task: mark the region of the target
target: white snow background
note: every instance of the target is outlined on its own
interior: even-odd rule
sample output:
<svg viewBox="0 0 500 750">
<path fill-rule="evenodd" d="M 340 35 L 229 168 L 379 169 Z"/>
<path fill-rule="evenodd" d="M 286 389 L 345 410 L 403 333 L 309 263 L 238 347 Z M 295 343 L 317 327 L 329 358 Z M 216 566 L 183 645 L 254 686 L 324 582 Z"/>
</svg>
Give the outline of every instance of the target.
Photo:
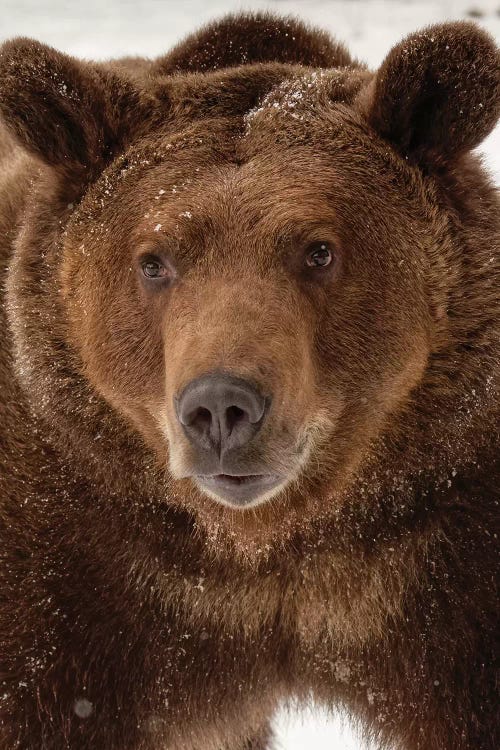
<svg viewBox="0 0 500 750">
<path fill-rule="evenodd" d="M 428 24 L 471 17 L 491 32 L 500 43 L 500 0 L 292 0 L 234 2 L 230 0 L 89 0 L 68 3 L 61 0 L 0 0 L 0 41 L 16 36 L 30 36 L 76 56 L 97 59 L 127 55 L 155 56 L 165 52 L 182 37 L 205 22 L 223 14 L 240 10 L 271 10 L 277 13 L 296 15 L 327 30 L 346 44 L 355 56 L 375 67 L 379 65 L 391 47 L 405 35 Z M 297 711 L 283 712 L 276 721 L 277 747 L 281 750 L 376 750 L 361 743 L 348 723 L 340 717 L 329 716 L 324 709 L 319 708 L 297 715 Z M 480 149 L 485 155 L 485 162 L 500 186 L 500 128 L 499 126 Z"/>
</svg>

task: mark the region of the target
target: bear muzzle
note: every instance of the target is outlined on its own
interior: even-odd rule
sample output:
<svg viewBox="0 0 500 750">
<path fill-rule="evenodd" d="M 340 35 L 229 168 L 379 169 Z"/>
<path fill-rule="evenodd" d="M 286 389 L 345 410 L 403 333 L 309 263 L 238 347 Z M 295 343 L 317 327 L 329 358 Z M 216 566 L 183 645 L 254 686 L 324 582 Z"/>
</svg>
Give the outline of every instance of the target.
<svg viewBox="0 0 500 750">
<path fill-rule="evenodd" d="M 264 423 L 273 397 L 262 395 L 256 387 L 248 381 L 225 373 L 210 373 L 191 380 L 174 400 L 176 417 L 199 460 L 200 473 L 193 472 L 193 477 L 200 488 L 220 501 L 233 506 L 253 505 L 285 480 L 280 475 L 266 471 L 264 467 L 252 467 L 252 472 L 242 472 L 238 460 L 239 450 L 247 448 L 249 443 L 256 438 Z M 214 472 L 206 473 L 207 458 Z"/>
</svg>

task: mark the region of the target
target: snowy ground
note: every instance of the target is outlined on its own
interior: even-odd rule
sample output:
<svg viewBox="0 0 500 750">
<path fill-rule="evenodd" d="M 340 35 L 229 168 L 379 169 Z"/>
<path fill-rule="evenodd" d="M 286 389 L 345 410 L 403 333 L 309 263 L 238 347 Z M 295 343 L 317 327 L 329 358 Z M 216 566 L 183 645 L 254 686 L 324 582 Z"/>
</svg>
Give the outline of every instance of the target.
<svg viewBox="0 0 500 750">
<path fill-rule="evenodd" d="M 199 24 L 227 12 L 243 9 L 268 9 L 285 14 L 294 14 L 325 28 L 347 44 L 357 57 L 376 67 L 393 44 L 406 34 L 430 23 L 473 17 L 500 41 L 500 0 L 285 0 L 241 2 L 221 0 L 90 0 L 67 2 L 60 0 L 0 0 L 0 40 L 19 35 L 33 37 L 73 54 L 89 58 L 101 58 L 124 55 L 154 56 L 163 52 Z M 348 728 L 319 709 L 302 717 L 282 715 L 277 723 L 280 750 L 360 750 L 364 748 Z M 500 186 L 500 128 L 497 128 L 482 148 L 488 165 Z"/>
</svg>

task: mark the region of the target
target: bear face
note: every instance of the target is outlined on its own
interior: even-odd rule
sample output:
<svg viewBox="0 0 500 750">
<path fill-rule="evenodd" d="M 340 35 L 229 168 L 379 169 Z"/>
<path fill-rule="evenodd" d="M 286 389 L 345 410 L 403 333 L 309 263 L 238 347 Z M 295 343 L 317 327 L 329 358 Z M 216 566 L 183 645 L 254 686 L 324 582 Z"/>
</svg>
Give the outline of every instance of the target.
<svg viewBox="0 0 500 750">
<path fill-rule="evenodd" d="M 401 175 L 387 161 L 383 145 L 377 161 L 374 143 L 351 117 L 333 111 L 324 138 L 324 112 L 314 113 L 303 132 L 314 134 L 305 142 L 301 131 L 283 147 L 275 119 L 262 124 L 268 113 L 263 110 L 250 119 L 247 133 L 228 138 L 227 126 L 206 136 L 206 124 L 132 149 L 125 155 L 129 166 L 112 165 L 76 209 L 67 228 L 61 267 L 62 295 L 70 323 L 71 345 L 80 353 L 86 375 L 100 393 L 150 441 L 159 462 L 167 464 L 176 479 L 212 474 L 269 474 L 281 477 L 273 495 L 305 473 L 310 478 L 346 479 L 368 443 L 421 377 L 433 340 L 433 305 L 426 288 L 428 250 L 439 241 L 426 219 L 427 206 L 418 193 L 418 176 Z M 175 409 L 175 401 L 192 380 L 220 372 L 251 382 L 271 403 L 255 437 L 241 445 L 201 445 L 185 431 Z M 261 149 L 262 126 L 269 130 L 267 150 Z M 252 505 L 267 499 L 268 493 L 249 497 Z"/>
<path fill-rule="evenodd" d="M 207 74 L 155 78 L 142 85 L 100 68 L 80 64 L 42 47 L 23 41 L 3 50 L 3 118 L 24 146 L 46 164 L 28 226 L 20 242 L 10 288 L 19 355 L 32 392 L 66 421 L 86 424 L 88 395 L 97 394 L 112 411 L 109 443 L 137 441 L 135 474 L 141 477 L 147 464 L 153 493 L 196 513 L 205 521 L 215 518 L 233 528 L 241 508 L 251 507 L 260 530 L 286 515 L 289 525 L 314 519 L 340 504 L 353 475 L 370 460 L 390 421 L 393 435 L 418 401 L 416 394 L 437 376 L 429 365 L 450 339 L 449 303 L 456 269 L 447 278 L 442 269 L 454 265 L 456 250 L 436 186 L 437 173 L 450 174 L 467 151 L 482 140 L 497 120 L 499 108 L 498 52 L 488 37 L 469 24 L 454 24 L 415 35 L 393 50 L 377 75 L 351 65 L 325 72 L 272 63 Z M 31 292 L 43 288 L 51 342 L 42 341 L 39 350 L 48 360 L 56 342 L 62 357 L 53 393 L 47 393 L 47 363 L 26 354 L 26 330 L 37 329 L 22 291 Z M 25 86 L 20 94 L 8 78 L 13 59 L 22 66 Z M 86 418 L 75 419 L 75 410 L 85 409 Z M 45 120 L 38 128 L 41 98 Z M 480 79 L 470 77 L 471 60 Z M 42 251 L 43 267 L 34 260 Z"/>
</svg>

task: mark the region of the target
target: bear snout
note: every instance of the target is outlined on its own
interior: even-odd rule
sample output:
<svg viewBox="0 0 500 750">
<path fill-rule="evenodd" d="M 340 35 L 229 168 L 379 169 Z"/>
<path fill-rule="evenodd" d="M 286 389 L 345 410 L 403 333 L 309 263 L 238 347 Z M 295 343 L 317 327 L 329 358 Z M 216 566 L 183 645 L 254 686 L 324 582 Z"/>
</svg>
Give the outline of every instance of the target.
<svg viewBox="0 0 500 750">
<path fill-rule="evenodd" d="M 215 372 L 206 374 L 191 380 L 173 400 L 176 417 L 194 452 L 195 467 L 192 476 L 200 487 L 210 495 L 232 506 L 252 505 L 260 497 L 282 483 L 283 478 L 274 473 L 270 473 L 266 466 L 253 467 L 251 472 L 242 472 L 240 464 L 241 453 L 258 434 L 266 420 L 272 397 L 263 395 L 253 383 L 225 372 Z M 207 460 L 214 466 L 214 472 L 207 474 L 205 468 Z M 199 463 L 199 472 L 195 469 Z"/>
</svg>

